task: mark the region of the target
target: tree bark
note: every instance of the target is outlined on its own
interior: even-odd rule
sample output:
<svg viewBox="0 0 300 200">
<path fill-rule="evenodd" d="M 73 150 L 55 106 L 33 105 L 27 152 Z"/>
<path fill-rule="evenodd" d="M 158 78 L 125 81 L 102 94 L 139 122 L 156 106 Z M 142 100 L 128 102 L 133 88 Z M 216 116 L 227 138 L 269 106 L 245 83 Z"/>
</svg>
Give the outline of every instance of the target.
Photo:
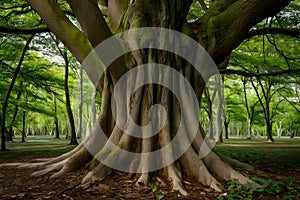
<svg viewBox="0 0 300 200">
<path fill-rule="evenodd" d="M 57 95 L 53 94 L 53 98 L 54 110 L 54 118 L 55 134 L 55 138 L 60 139 L 59 132 L 59 126 L 57 114 L 57 109 L 56 96 Z"/>
<path fill-rule="evenodd" d="M 69 90 L 68 82 L 69 78 L 69 64 L 66 51 L 63 55 L 65 62 L 65 69 L 64 86 L 66 102 L 66 107 L 68 115 L 71 132 L 70 135 L 70 145 L 78 145 L 78 143 L 76 137 L 76 132 L 74 119 L 72 110 L 71 105 Z"/>
<path fill-rule="evenodd" d="M 80 139 L 82 138 L 82 131 L 83 133 L 82 125 L 83 127 L 82 120 L 83 103 L 83 70 L 84 69 L 80 68 L 80 71 L 78 75 L 79 75 L 80 83 L 80 87 L 79 102 L 78 113 L 78 117 L 77 134 L 77 138 Z"/>
<path fill-rule="evenodd" d="M 17 104 L 15 106 L 12 119 L 10 125 L 9 124 L 9 129 L 7 134 L 6 137 L 6 141 L 13 141 L 13 127 L 18 111 L 19 104 L 18 106 L 18 104 L 22 94 L 23 90 L 23 81 L 20 82 L 20 86 L 17 96 Z"/>
<path fill-rule="evenodd" d="M 24 142 L 25 142 L 26 133 L 25 132 L 26 118 L 26 112 L 24 109 L 22 116 L 22 137 L 21 141 Z"/>
<path fill-rule="evenodd" d="M 249 107 L 247 95 L 246 86 L 246 79 L 243 79 L 243 85 L 244 97 L 246 110 L 247 116 L 247 134 L 249 139 L 252 139 L 252 122 L 251 118 L 252 119 Z"/>
</svg>

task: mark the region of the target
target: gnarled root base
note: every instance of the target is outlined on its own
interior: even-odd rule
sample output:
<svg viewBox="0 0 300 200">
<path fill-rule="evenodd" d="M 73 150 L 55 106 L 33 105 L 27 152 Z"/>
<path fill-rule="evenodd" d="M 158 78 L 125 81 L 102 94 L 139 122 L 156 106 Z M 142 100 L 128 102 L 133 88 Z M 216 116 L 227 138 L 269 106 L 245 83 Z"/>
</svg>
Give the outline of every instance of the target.
<svg viewBox="0 0 300 200">
<path fill-rule="evenodd" d="M 254 170 L 251 166 L 239 162 L 230 158 L 220 155 L 212 151 L 205 158 L 201 159 L 197 154 L 192 145 L 181 157 L 181 158 L 163 169 L 162 168 L 162 173 L 156 173 L 168 178 L 174 190 L 178 191 L 183 195 L 187 195 L 189 192 L 185 191 L 183 177 L 191 175 L 204 185 L 206 185 L 214 189 L 219 192 L 224 190 L 224 189 L 217 179 L 221 179 L 230 180 L 245 185 L 249 184 L 254 187 L 258 186 L 250 180 L 233 169 L 230 165 L 246 170 Z M 36 168 L 40 170 L 31 175 L 40 176 L 54 171 L 50 178 L 55 178 L 66 174 L 82 167 L 88 162 L 93 163 L 91 169 L 83 179 L 82 182 L 83 184 L 102 180 L 114 170 L 97 161 L 91 162 L 92 157 L 84 145 L 80 145 L 72 151 L 61 156 L 39 163 L 24 163 L 4 164 L 0 166 L 14 166 L 22 168 Z M 136 183 L 139 187 L 148 186 L 154 173 L 146 172 L 141 174 Z"/>
</svg>

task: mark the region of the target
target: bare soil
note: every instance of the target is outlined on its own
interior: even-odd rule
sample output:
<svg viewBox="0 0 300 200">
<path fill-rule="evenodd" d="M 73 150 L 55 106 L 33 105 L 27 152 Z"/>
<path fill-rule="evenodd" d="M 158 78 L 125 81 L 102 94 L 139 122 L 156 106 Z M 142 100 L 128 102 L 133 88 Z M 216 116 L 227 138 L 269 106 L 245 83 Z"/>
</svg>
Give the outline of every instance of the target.
<svg viewBox="0 0 300 200">
<path fill-rule="evenodd" d="M 181 196 L 178 192 L 170 190 L 170 186 L 167 180 L 156 178 L 152 180 L 153 184 L 148 187 L 139 187 L 135 185 L 135 178 L 131 178 L 127 175 L 115 173 L 101 181 L 83 185 L 80 182 L 87 172 L 89 167 L 73 172 L 63 177 L 55 179 L 49 179 L 50 174 L 38 177 L 30 176 L 34 171 L 34 169 L 20 169 L 13 167 L 2 167 L 0 170 L 0 199 L 158 199 L 159 195 L 163 195 L 163 199 L 217 199 L 219 195 L 225 194 L 216 192 L 208 187 L 201 185 L 191 177 L 186 177 L 185 186 L 189 194 L 188 196 Z M 261 162 L 251 163 L 264 173 L 258 171 L 252 172 L 242 172 L 248 175 L 264 179 L 281 180 L 288 179 L 289 176 L 296 176 L 299 182 L 300 170 L 292 168 L 288 169 L 275 164 L 268 164 Z M 284 194 L 272 195 L 258 193 L 253 195 L 253 199 L 282 199 Z M 27 156 L 24 158 L 10 158 L 5 162 L 34 162 L 35 156 Z M 227 182 L 221 181 L 225 186 Z M 152 190 L 156 187 L 156 191 Z"/>
</svg>

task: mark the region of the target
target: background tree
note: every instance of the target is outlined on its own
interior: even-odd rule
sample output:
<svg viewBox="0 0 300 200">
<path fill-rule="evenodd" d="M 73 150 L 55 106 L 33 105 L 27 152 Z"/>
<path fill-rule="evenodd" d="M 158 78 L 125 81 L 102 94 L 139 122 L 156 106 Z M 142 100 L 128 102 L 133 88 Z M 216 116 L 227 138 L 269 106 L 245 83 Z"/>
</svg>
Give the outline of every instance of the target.
<svg viewBox="0 0 300 200">
<path fill-rule="evenodd" d="M 25 55 L 34 36 L 33 34 L 32 36 L 30 36 L 25 45 L 21 56 L 18 64 L 16 68 L 13 76 L 6 93 L 5 98 L 3 102 L 2 109 L 2 116 L 1 133 L 1 151 L 3 151 L 7 150 L 6 147 L 5 143 L 6 139 L 5 140 L 6 130 L 6 111 L 8 104 L 9 99 L 16 80 L 21 68 Z"/>
</svg>

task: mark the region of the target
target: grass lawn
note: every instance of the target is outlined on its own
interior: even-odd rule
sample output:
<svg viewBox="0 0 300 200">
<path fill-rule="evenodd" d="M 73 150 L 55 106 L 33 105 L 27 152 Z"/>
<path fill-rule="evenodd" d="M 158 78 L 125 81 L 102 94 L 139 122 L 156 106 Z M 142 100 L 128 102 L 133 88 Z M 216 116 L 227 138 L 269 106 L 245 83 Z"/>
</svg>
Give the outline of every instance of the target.
<svg viewBox="0 0 300 200">
<path fill-rule="evenodd" d="M 68 145 L 69 141 L 64 139 L 56 139 L 52 136 L 26 136 L 26 142 L 21 142 L 21 137 L 17 135 L 13 142 L 7 142 L 6 145 L 9 150 L 4 152 L 0 151 L 0 164 L 8 162 L 20 162 L 24 160 L 27 160 L 31 158 L 45 158 L 58 156 L 73 149 L 75 147 Z"/>
<path fill-rule="evenodd" d="M 257 140 L 251 139 L 253 140 L 241 139 L 234 139 L 224 140 L 224 143 L 215 145 L 215 148 L 217 151 L 240 161 L 248 163 L 258 163 L 273 164 L 275 163 L 283 167 L 290 168 L 296 168 L 300 170 L 300 138 L 296 138 L 292 139 L 288 138 L 282 139 L 275 139 L 275 142 L 270 143 L 263 139 Z"/>
</svg>

